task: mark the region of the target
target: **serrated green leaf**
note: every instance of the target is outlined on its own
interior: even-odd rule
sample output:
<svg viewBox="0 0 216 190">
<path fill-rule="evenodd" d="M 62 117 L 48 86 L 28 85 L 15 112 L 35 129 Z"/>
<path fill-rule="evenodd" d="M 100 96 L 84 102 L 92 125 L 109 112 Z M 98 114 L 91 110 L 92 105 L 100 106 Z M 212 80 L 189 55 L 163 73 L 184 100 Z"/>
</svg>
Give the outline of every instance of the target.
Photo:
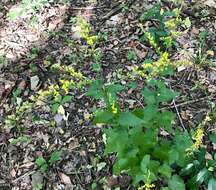
<svg viewBox="0 0 216 190">
<path fill-rule="evenodd" d="M 116 93 L 121 91 L 125 88 L 121 85 L 119 84 L 112 84 L 107 86 L 106 85 L 106 89 L 109 93 L 113 93 L 111 94 Z"/>
<path fill-rule="evenodd" d="M 178 96 L 178 93 L 173 91 L 174 90 L 171 90 L 165 87 L 165 85 L 163 85 L 159 90 L 157 98 L 158 103 L 159 102 L 168 102 L 172 100 L 177 96 Z"/>
<path fill-rule="evenodd" d="M 173 175 L 171 179 L 169 179 L 168 184 L 169 189 L 170 187 L 170 190 L 185 190 L 185 185 L 183 180 L 177 175 Z"/>
<path fill-rule="evenodd" d="M 54 164 L 61 159 L 62 151 L 54 151 L 51 155 L 49 161 L 48 161 L 50 165 L 53 165 Z"/>
<path fill-rule="evenodd" d="M 145 155 L 142 160 L 141 163 L 141 168 L 140 168 L 143 173 L 146 173 L 148 169 L 148 166 L 150 162 L 150 155 Z"/>
<path fill-rule="evenodd" d="M 100 110 L 96 112 L 94 120 L 94 123 L 102 123 L 104 124 L 109 123 L 109 122 L 112 118 L 113 120 L 114 114 L 109 111 L 106 111 Z"/>
<path fill-rule="evenodd" d="M 119 121 L 118 121 L 121 126 L 138 126 L 142 124 L 143 122 L 143 120 L 133 114 L 129 112 L 124 112 L 120 113 L 119 117 Z"/>
<path fill-rule="evenodd" d="M 175 162 L 179 159 L 179 154 L 177 150 L 176 149 L 172 149 L 168 152 L 169 158 L 169 164 L 173 164 Z"/>
<path fill-rule="evenodd" d="M 143 97 L 144 95 L 144 99 L 147 105 L 153 105 L 157 103 L 156 98 L 156 93 L 150 90 L 149 90 L 146 86 L 142 92 Z"/>
<path fill-rule="evenodd" d="M 103 81 L 101 80 L 97 80 L 93 82 L 91 83 L 93 84 L 91 84 L 89 89 L 87 93 L 86 94 L 86 95 L 96 99 L 102 99 L 104 98 L 103 85 Z"/>
<path fill-rule="evenodd" d="M 163 177 L 170 178 L 172 173 L 172 168 L 167 164 L 163 164 L 163 165 L 159 167 L 159 172 Z"/>
<path fill-rule="evenodd" d="M 159 123 L 160 123 L 160 127 L 163 127 L 167 132 L 172 133 L 173 131 L 172 127 L 171 126 L 173 119 L 174 121 L 175 115 L 175 114 L 171 112 L 167 111 L 164 111 L 166 112 L 162 112 L 160 115 L 158 124 Z"/>
<path fill-rule="evenodd" d="M 67 102 L 70 102 L 71 101 L 73 97 L 69 95 L 65 96 L 64 96 L 61 103 L 63 104 Z"/>
<path fill-rule="evenodd" d="M 35 163 L 40 171 L 45 172 L 46 172 L 46 171 L 48 167 L 46 160 L 41 156 L 37 158 L 35 162 Z"/>
<path fill-rule="evenodd" d="M 52 105 L 51 109 L 53 113 L 57 113 L 60 105 L 59 103 L 56 103 Z"/>
</svg>

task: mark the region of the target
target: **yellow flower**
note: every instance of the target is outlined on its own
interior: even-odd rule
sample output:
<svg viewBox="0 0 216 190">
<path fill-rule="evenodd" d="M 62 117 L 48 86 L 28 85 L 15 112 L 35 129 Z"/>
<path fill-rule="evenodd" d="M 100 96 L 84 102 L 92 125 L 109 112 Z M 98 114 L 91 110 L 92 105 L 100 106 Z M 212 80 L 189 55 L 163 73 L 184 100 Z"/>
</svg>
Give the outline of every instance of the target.
<svg viewBox="0 0 216 190">
<path fill-rule="evenodd" d="M 111 109 L 112 107 L 112 113 L 116 114 L 117 112 L 117 108 L 115 107 L 115 103 L 113 101 L 112 105 Z"/>
<path fill-rule="evenodd" d="M 188 149 L 187 150 L 187 151 L 189 155 L 193 153 L 191 152 L 193 152 L 199 149 L 199 148 L 202 144 L 202 140 L 204 136 L 204 132 L 203 128 L 198 128 L 197 130 L 192 137 L 193 140 L 195 141 L 192 146 Z"/>
<path fill-rule="evenodd" d="M 204 129 L 202 128 L 198 128 L 196 132 L 194 133 L 193 137 L 192 137 L 195 142 L 194 143 L 191 147 L 191 150 L 194 151 L 198 150 L 202 143 L 202 140 L 204 136 Z"/>
<path fill-rule="evenodd" d="M 153 184 L 147 183 L 142 186 L 137 189 L 139 190 L 151 190 L 156 186 Z"/>
</svg>

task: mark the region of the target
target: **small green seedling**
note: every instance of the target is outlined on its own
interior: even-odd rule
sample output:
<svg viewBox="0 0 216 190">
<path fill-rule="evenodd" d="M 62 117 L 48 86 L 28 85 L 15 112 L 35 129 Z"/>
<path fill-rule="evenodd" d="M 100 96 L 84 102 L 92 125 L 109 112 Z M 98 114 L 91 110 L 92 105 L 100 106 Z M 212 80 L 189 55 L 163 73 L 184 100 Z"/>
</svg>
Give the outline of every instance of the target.
<svg viewBox="0 0 216 190">
<path fill-rule="evenodd" d="M 36 159 L 35 163 L 38 169 L 42 172 L 47 172 L 48 168 L 51 167 L 57 162 L 61 159 L 62 151 L 54 151 L 51 155 L 48 160 L 45 159 L 41 156 L 40 156 Z"/>
</svg>

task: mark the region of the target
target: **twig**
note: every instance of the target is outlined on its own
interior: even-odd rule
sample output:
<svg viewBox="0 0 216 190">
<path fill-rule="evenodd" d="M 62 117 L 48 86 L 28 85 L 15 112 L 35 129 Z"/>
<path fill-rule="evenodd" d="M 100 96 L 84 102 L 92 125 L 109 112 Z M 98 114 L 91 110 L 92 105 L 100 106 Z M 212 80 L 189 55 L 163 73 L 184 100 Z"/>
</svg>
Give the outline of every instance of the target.
<svg viewBox="0 0 216 190">
<path fill-rule="evenodd" d="M 198 99 L 186 101 L 178 104 L 177 103 L 174 107 L 174 104 L 170 106 L 163 107 L 159 109 L 160 111 L 163 110 L 173 108 L 182 106 L 198 102 L 211 98 L 213 99 L 211 100 L 215 100 L 216 98 L 216 97 L 213 98 L 214 95 L 209 95 L 211 96 L 206 96 Z"/>
<path fill-rule="evenodd" d="M 91 7 L 71 7 L 72 10 L 90 10 L 97 9 L 106 8 L 106 6 L 94 7 L 95 6 Z"/>
<path fill-rule="evenodd" d="M 178 117 L 181 125 L 184 130 L 186 131 L 186 129 L 183 122 L 180 114 L 176 105 L 175 100 L 173 100 L 173 104 L 174 106 Z"/>
<path fill-rule="evenodd" d="M 185 132 L 186 130 L 186 129 L 180 114 L 176 105 L 175 100 L 174 98 L 172 102 L 173 102 L 173 105 L 175 109 L 179 120 L 182 128 L 183 128 Z M 172 88 L 169 82 L 169 86 L 172 91 Z"/>
<path fill-rule="evenodd" d="M 30 171 L 28 172 L 27 172 L 21 176 L 13 180 L 12 183 L 14 183 L 27 176 L 28 176 L 32 174 L 36 172 L 34 171 Z"/>
</svg>

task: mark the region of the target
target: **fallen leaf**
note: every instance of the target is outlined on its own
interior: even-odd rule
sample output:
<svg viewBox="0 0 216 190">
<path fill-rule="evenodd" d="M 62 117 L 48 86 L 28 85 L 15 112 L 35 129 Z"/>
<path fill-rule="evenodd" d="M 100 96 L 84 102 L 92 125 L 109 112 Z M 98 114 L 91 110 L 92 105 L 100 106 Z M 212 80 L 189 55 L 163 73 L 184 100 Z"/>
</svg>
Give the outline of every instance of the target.
<svg viewBox="0 0 216 190">
<path fill-rule="evenodd" d="M 10 175 L 13 177 L 16 177 L 16 173 L 15 169 L 13 169 L 10 171 Z"/>
<path fill-rule="evenodd" d="M 30 78 L 31 86 L 31 90 L 36 90 L 38 86 L 40 80 L 38 76 L 36 76 L 38 75 L 34 76 Z"/>
<path fill-rule="evenodd" d="M 65 174 L 61 172 L 58 172 L 59 177 L 64 184 L 72 184 L 70 178 L 70 177 Z"/>
</svg>

